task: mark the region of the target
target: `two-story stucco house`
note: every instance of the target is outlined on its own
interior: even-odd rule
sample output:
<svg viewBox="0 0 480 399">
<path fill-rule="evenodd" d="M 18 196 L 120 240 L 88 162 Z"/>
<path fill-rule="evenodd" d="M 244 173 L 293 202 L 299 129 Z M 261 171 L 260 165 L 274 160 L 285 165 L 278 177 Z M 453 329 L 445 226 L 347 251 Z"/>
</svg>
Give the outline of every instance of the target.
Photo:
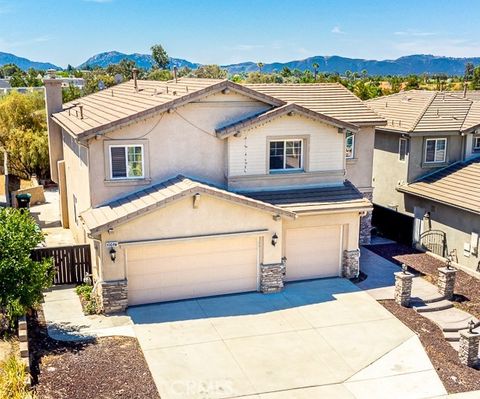
<svg viewBox="0 0 480 399">
<path fill-rule="evenodd" d="M 52 174 L 60 189 L 63 225 L 71 229 L 78 241 L 92 243 L 96 284 L 105 312 L 119 311 L 130 305 L 255 290 L 269 292 L 281 290 L 285 281 L 334 276 L 354 277 L 358 274 L 359 240 L 369 241 L 369 222 L 374 128 L 385 121 L 342 86 L 334 84 L 308 85 L 274 85 L 244 86 L 224 80 L 182 79 L 167 82 L 132 80 L 64 105 L 61 101 L 60 80 L 45 79 Z"/>
<path fill-rule="evenodd" d="M 389 224 L 393 230 L 401 231 L 403 226 L 408 226 L 404 233 L 415 245 L 419 244 L 443 256 L 453 252 L 454 261 L 474 269 L 478 264 L 478 235 L 480 231 L 480 193 L 478 186 L 480 179 L 479 161 L 480 149 L 480 105 L 477 92 L 445 92 L 412 90 L 368 101 L 369 106 L 388 121 L 386 126 L 376 128 L 373 181 L 374 189 L 373 201 L 382 216 L 378 223 L 387 229 Z"/>
</svg>

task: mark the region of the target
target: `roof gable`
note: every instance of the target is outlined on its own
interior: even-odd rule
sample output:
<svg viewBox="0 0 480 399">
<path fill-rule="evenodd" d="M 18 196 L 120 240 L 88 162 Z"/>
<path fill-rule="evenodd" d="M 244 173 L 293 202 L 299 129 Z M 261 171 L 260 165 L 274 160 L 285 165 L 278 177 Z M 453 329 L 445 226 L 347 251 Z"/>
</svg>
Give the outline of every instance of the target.
<svg viewBox="0 0 480 399">
<path fill-rule="evenodd" d="M 199 193 L 203 193 L 242 205 L 251 207 L 275 214 L 286 216 L 294 218 L 295 214 L 292 212 L 273 205 L 225 190 L 179 175 L 175 178 L 156 184 L 134 193 L 129 194 L 121 198 L 106 203 L 98 207 L 87 210 L 80 215 L 80 217 L 90 234 L 97 234 L 107 230 L 116 225 L 122 224 L 133 218 L 141 216 L 189 196 Z"/>
<path fill-rule="evenodd" d="M 343 129 L 347 129 L 355 132 L 359 129 L 356 125 L 333 118 L 313 111 L 294 103 L 290 103 L 280 107 L 270 110 L 225 126 L 215 130 L 219 138 L 225 138 L 243 130 L 252 128 L 271 120 L 286 115 L 300 115 Z"/>
<path fill-rule="evenodd" d="M 101 132 L 103 133 L 130 124 L 158 113 L 167 111 L 215 93 L 232 91 L 240 93 L 246 96 L 273 106 L 285 105 L 284 101 L 227 80 L 201 79 L 178 79 L 178 81 L 169 81 L 165 82 L 138 80 L 138 88 L 135 89 L 133 80 L 118 85 L 81 98 L 74 102 L 64 104 L 64 110 L 53 115 L 53 119 L 73 136 L 83 139 L 91 137 Z"/>
</svg>

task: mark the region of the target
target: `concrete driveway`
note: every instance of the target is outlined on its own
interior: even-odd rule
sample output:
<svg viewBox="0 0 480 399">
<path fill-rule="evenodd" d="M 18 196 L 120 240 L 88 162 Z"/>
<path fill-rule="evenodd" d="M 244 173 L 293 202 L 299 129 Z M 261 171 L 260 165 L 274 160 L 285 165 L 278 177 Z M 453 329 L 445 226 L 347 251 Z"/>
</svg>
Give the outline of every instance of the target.
<svg viewBox="0 0 480 399">
<path fill-rule="evenodd" d="M 424 398 L 445 395 L 445 390 L 415 334 L 369 296 L 344 279 L 322 279 L 288 284 L 283 293 L 267 295 L 252 293 L 214 297 L 133 307 L 127 311 L 134 323 L 134 328 L 162 398 L 260 398 L 265 399 L 296 398 L 357 398 Z"/>
</svg>

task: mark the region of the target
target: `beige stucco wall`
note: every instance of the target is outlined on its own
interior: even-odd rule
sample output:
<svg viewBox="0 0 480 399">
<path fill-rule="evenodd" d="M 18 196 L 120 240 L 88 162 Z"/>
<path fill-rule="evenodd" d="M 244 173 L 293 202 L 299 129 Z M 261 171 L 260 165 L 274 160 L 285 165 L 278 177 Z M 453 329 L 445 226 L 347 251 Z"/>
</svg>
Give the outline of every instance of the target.
<svg viewBox="0 0 480 399">
<path fill-rule="evenodd" d="M 372 181 L 373 167 L 374 151 L 375 131 L 375 127 L 362 127 L 355 135 L 354 159 L 350 159 L 346 160 L 346 178 L 362 191 L 370 192 L 372 188 Z"/>
<path fill-rule="evenodd" d="M 282 222 L 273 220 L 272 214 L 249 207 L 202 194 L 199 207 L 194 210 L 193 205 L 193 197 L 185 198 L 163 208 L 119 226 L 111 233 L 102 233 L 102 256 L 103 272 L 102 276 L 104 280 L 117 280 L 125 278 L 125 246 L 120 245 L 117 254 L 117 259 L 115 263 L 110 260 L 109 253 L 105 246 L 105 241 L 116 241 L 147 240 L 163 238 L 182 237 L 239 232 L 264 229 L 268 229 L 264 239 L 262 262 L 267 263 L 279 263 L 281 259 L 281 245 L 271 246 L 271 236 L 276 232 L 281 243 L 282 237 Z M 205 241 L 206 245 L 216 245 L 214 241 Z"/>
<path fill-rule="evenodd" d="M 403 194 L 395 190 L 399 183 L 405 183 L 407 178 L 409 157 L 411 153 L 407 153 L 405 161 L 399 161 L 399 140 L 402 135 L 391 132 L 385 132 L 377 130 L 375 137 L 375 147 L 373 159 L 373 202 L 384 207 L 397 206 L 398 211 L 405 212 Z"/>
<path fill-rule="evenodd" d="M 432 201 L 420 198 L 414 196 L 406 195 L 406 208 L 409 213 L 413 213 L 415 207 L 423 208 L 431 214 L 431 228 L 435 230 L 440 230 L 446 232 L 448 251 L 456 250 L 458 258 L 458 263 L 474 270 L 476 270 L 480 257 L 471 254 L 467 257 L 463 255 L 464 243 L 470 243 L 471 235 L 472 231 L 480 235 L 480 216 L 478 215 Z"/>
<path fill-rule="evenodd" d="M 63 132 L 63 152 L 65 164 L 65 171 L 67 186 L 68 214 L 69 218 L 69 227 L 73 234 L 76 241 L 80 243 L 85 243 L 87 238 L 81 223 L 78 219 L 78 215 L 90 207 L 90 191 L 89 162 L 88 149 L 77 144 L 74 140 L 68 133 Z M 75 221 L 75 215 L 73 195 L 75 195 L 77 199 L 76 214 L 77 212 L 77 221 Z"/>
<path fill-rule="evenodd" d="M 162 181 L 180 174 L 218 184 L 226 184 L 226 141 L 215 137 L 215 129 L 234 122 L 269 108 L 270 106 L 231 91 L 229 94 L 218 93 L 181 107 L 172 113 L 164 113 L 111 132 L 98 139 L 91 139 L 89 143 L 91 164 L 90 179 L 92 190 L 92 205 L 95 206 L 108 200 L 136 190 L 154 182 Z M 118 181 L 109 181 L 108 160 L 104 157 L 105 147 L 104 140 L 123 140 L 122 144 L 129 141 L 133 144 L 139 139 L 145 146 L 147 164 L 145 168 L 149 173 L 145 180 L 135 181 L 130 180 Z"/>
</svg>

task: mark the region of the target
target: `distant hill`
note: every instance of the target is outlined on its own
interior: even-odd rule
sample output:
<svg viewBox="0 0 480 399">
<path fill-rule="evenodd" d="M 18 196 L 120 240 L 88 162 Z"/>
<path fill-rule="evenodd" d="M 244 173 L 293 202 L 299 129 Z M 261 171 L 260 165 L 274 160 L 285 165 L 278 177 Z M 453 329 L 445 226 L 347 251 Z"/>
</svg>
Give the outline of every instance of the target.
<svg viewBox="0 0 480 399">
<path fill-rule="evenodd" d="M 281 71 L 285 66 L 291 69 L 308 70 L 313 70 L 313 64 L 317 62 L 319 72 L 337 72 L 342 74 L 348 70 L 352 72 L 360 72 L 365 69 L 371 75 L 402 75 L 430 73 L 428 74 L 444 73 L 451 75 L 464 75 L 465 63 L 470 62 L 476 66 L 480 65 L 480 57 L 468 58 L 459 58 L 428 55 L 411 55 L 392 60 L 385 60 L 379 61 L 375 60 L 355 59 L 337 56 L 316 56 L 300 60 L 281 63 L 278 62 L 266 64 L 262 67 L 262 71 L 267 73 L 277 71 Z M 258 71 L 257 63 L 251 62 L 244 63 L 227 65 L 223 66 L 232 74 L 236 73 Z"/>
<path fill-rule="evenodd" d="M 126 59 L 135 61 L 136 65 L 141 68 L 148 69 L 152 67 L 153 63 L 151 55 L 138 53 L 126 54 L 116 51 L 111 51 L 98 54 L 91 57 L 79 66 L 77 68 L 83 69 L 88 66 L 93 67 L 97 66 L 105 68 L 110 65 L 119 63 L 122 59 Z M 178 68 L 187 67 L 195 70 L 200 64 L 190 62 L 184 59 L 170 58 L 170 67 L 177 66 Z"/>
<path fill-rule="evenodd" d="M 41 70 L 56 69 L 61 69 L 61 68 L 51 63 L 45 62 L 37 62 L 21 57 L 19 57 L 13 54 L 8 53 L 0 52 L 0 66 L 7 64 L 16 64 L 20 69 L 25 70 L 32 68 Z"/>
</svg>

